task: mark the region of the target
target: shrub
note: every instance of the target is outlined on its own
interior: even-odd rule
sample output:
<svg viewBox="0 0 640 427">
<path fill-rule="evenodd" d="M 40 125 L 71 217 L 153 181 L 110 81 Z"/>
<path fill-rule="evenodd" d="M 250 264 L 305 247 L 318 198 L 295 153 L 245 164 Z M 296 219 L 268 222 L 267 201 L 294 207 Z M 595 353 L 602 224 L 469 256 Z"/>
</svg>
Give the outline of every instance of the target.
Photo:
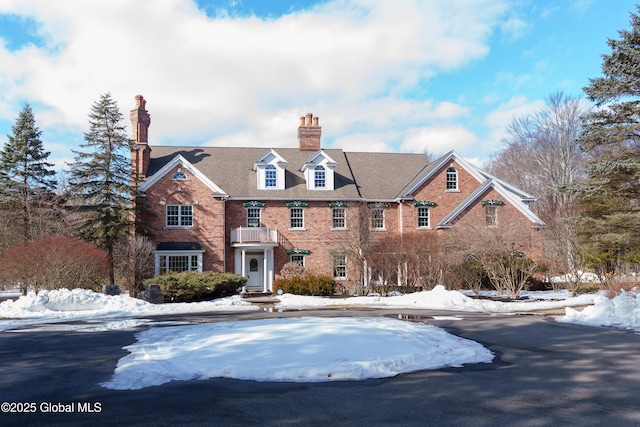
<svg viewBox="0 0 640 427">
<path fill-rule="evenodd" d="M 30 288 L 37 292 L 41 289 L 76 288 L 84 288 L 96 290 L 100 290 L 108 274 L 108 259 L 107 254 L 96 246 L 68 236 L 57 235 L 42 238 L 9 248 L 2 254 L 2 260 L 0 264 L 0 277 L 6 283 L 20 284 L 23 294 Z"/>
<path fill-rule="evenodd" d="M 293 276 L 287 278 L 283 277 L 275 281 L 274 286 L 275 291 L 281 290 L 285 293 L 290 293 L 300 295 L 329 296 L 335 294 L 335 283 L 332 277 L 328 275 L 318 274 L 308 274 L 304 276 Z"/>
<path fill-rule="evenodd" d="M 243 287 L 247 280 L 244 276 L 229 273 L 199 272 L 183 272 L 157 276 L 144 281 L 144 285 L 154 284 L 158 284 L 166 302 L 187 302 L 200 301 L 232 295 L 236 294 L 238 288 Z"/>
</svg>

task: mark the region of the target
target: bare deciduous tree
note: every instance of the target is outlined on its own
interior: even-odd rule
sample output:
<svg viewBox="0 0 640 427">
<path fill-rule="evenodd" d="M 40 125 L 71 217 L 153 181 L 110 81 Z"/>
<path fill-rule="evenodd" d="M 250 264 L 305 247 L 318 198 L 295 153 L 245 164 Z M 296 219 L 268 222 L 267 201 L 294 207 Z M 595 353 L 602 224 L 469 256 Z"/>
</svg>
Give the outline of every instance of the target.
<svg viewBox="0 0 640 427">
<path fill-rule="evenodd" d="M 561 92 L 555 92 L 548 97 L 544 108 L 528 115 L 514 118 L 507 128 L 507 136 L 503 139 L 504 149 L 493 159 L 488 167 L 489 172 L 539 197 L 536 208 L 540 218 L 552 227 L 559 219 L 575 215 L 576 206 L 571 194 L 566 191 L 567 187 L 584 178 L 584 170 L 586 159 L 578 141 L 582 131 L 582 117 L 590 110 L 581 98 L 569 96 Z"/>
<path fill-rule="evenodd" d="M 486 273 L 495 289 L 501 294 L 506 292 L 510 298 L 515 299 L 524 288 L 531 275 L 536 271 L 538 264 L 527 256 L 531 251 L 535 237 L 531 228 L 528 232 L 523 232 L 523 227 L 516 221 L 510 221 L 506 218 L 502 219 L 498 226 L 488 227 L 480 224 L 477 218 L 466 218 L 459 222 L 451 232 L 447 234 L 447 247 L 457 252 L 457 256 L 463 259 L 471 257 L 478 262 Z"/>
<path fill-rule="evenodd" d="M 125 239 L 121 240 L 114 250 L 116 271 L 122 282 L 128 284 L 131 296 L 136 296 L 138 292 L 142 290 L 143 286 L 143 280 L 154 276 L 154 252 L 155 248 L 152 242 L 149 238 L 142 236 L 130 236 Z"/>
</svg>

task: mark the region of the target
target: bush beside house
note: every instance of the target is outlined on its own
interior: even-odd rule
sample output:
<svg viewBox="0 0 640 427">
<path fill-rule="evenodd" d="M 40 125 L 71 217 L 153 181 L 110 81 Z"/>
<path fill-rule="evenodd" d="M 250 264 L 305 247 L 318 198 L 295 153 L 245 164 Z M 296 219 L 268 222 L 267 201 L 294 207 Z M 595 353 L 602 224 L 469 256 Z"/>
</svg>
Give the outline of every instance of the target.
<svg viewBox="0 0 640 427">
<path fill-rule="evenodd" d="M 276 293 L 280 290 L 284 293 L 288 293 L 300 295 L 329 296 L 334 294 L 336 286 L 332 277 L 328 275 L 316 274 L 306 274 L 289 277 L 282 277 L 274 282 L 274 289 Z"/>
<path fill-rule="evenodd" d="M 245 285 L 247 278 L 240 275 L 229 273 L 199 272 L 182 272 L 171 274 L 156 276 L 143 282 L 146 285 L 156 284 L 160 286 L 160 290 L 164 298 L 165 302 L 191 302 L 200 301 L 234 295 L 238 293 L 238 289 Z"/>
</svg>

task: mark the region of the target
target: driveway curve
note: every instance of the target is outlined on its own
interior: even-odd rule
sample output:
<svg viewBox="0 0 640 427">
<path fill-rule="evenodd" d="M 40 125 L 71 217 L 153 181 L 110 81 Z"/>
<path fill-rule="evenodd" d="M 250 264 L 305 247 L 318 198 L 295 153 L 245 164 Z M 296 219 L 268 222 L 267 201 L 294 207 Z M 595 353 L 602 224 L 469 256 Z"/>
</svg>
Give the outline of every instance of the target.
<svg viewBox="0 0 640 427">
<path fill-rule="evenodd" d="M 218 379 L 183 381 L 132 391 L 108 390 L 97 385 L 109 379 L 119 359 L 127 354 L 123 347 L 135 341 L 134 333 L 150 325 L 131 330 L 83 333 L 86 322 L 75 322 L 76 330 L 70 331 L 55 325 L 34 330 L 16 330 L 0 332 L 0 400 L 23 412 L 0 412 L 0 426 L 45 425 L 49 426 L 92 425 L 162 426 L 191 425 L 240 426 L 611 426 L 640 425 L 640 402 L 637 391 L 640 384 L 640 336 L 629 332 L 557 323 L 547 317 L 527 315 L 502 316 L 425 310 L 348 310 L 324 310 L 171 316 L 152 319 L 152 326 L 276 317 L 319 316 L 389 316 L 436 325 L 455 335 L 478 341 L 497 355 L 493 363 L 406 374 L 391 378 L 361 381 L 320 383 L 276 383 Z"/>
</svg>

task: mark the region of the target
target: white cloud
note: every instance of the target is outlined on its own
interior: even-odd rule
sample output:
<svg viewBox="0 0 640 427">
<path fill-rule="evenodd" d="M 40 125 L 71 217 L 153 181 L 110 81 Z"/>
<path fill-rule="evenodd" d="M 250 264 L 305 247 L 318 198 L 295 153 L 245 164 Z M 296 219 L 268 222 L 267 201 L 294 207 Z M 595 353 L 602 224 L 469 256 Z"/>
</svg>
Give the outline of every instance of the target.
<svg viewBox="0 0 640 427">
<path fill-rule="evenodd" d="M 452 150 L 460 151 L 476 142 L 477 138 L 471 131 L 460 126 L 428 127 L 410 130 L 405 138 L 401 146 L 401 151 L 405 152 L 420 153 L 426 152 L 435 153 L 443 153 Z"/>
<path fill-rule="evenodd" d="M 506 136 L 506 130 L 508 125 L 517 117 L 521 117 L 543 108 L 545 103 L 541 100 L 529 100 L 525 97 L 521 96 L 517 96 L 512 98 L 508 101 L 502 104 L 495 110 L 487 115 L 485 120 L 487 125 L 491 130 L 487 141 L 492 147 L 497 147 L 502 139 Z"/>
<path fill-rule="evenodd" d="M 6 0 L 0 3 L 0 13 L 19 14 L 38 23 L 39 36 L 47 42 L 41 46 L 30 45 L 13 52 L 0 45 L 0 92 L 0 116 L 11 121 L 24 99 L 43 106 L 38 118 L 40 127 L 65 127 L 82 133 L 91 104 L 109 90 L 124 114 L 126 122 L 136 94 L 144 94 L 152 118 L 150 142 L 160 144 L 198 141 L 213 144 L 273 145 L 274 141 L 294 141 L 298 116 L 312 110 L 328 125 L 323 134 L 337 145 L 390 148 L 404 140 L 403 150 L 420 150 L 420 145 L 405 129 L 423 127 L 439 120 L 450 121 L 470 113 L 464 105 L 404 99 L 402 95 L 422 80 L 445 70 L 457 69 L 488 54 L 488 38 L 508 9 L 504 0 L 455 0 L 390 2 L 383 0 L 332 0 L 309 9 L 267 19 L 227 16 L 209 17 L 190 0 L 166 0 L 149 3 L 125 0 L 45 2 L 34 0 Z M 472 138 L 462 130 L 450 127 L 431 134 L 458 138 L 447 145 L 467 143 Z M 339 138 L 339 132 L 355 137 L 351 143 Z"/>
</svg>

